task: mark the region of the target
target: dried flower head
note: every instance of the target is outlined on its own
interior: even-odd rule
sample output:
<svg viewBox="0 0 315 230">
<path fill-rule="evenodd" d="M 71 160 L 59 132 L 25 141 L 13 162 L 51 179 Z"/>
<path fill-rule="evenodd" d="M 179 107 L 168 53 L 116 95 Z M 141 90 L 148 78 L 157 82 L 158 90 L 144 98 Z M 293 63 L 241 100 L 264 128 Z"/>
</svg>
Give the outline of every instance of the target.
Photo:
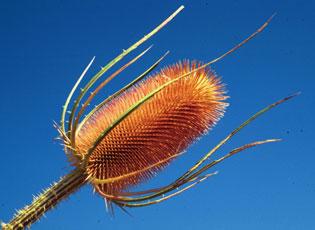
<svg viewBox="0 0 315 230">
<path fill-rule="evenodd" d="M 230 50 L 219 57 L 205 64 L 186 61 L 169 66 L 147 77 L 149 73 L 158 66 L 168 52 L 158 60 L 133 81 L 103 101 L 83 117 L 89 104 L 105 85 L 144 55 L 151 48 L 148 48 L 97 85 L 97 81 L 113 66 L 166 25 L 170 21 L 184 8 L 183 5 L 160 25 L 111 61 L 96 74 L 90 80 L 77 94 L 77 99 L 73 99 L 79 85 L 94 60 L 94 57 L 85 69 L 68 96 L 63 109 L 60 126 L 56 124 L 69 160 L 74 167 L 74 170 L 47 189 L 33 200 L 31 204 L 18 211 L 8 224 L 2 224 L 3 229 L 21 229 L 28 227 L 65 198 L 87 183 L 92 184 L 97 192 L 104 197 L 110 208 L 112 203 L 122 208 L 127 207 L 139 207 L 159 203 L 179 194 L 211 176 L 216 173 L 204 173 L 215 165 L 243 150 L 266 143 L 278 141 L 278 139 L 272 139 L 253 142 L 234 149 L 222 157 L 211 162 L 207 161 L 218 149 L 249 123 L 272 108 L 291 98 L 296 95 L 290 96 L 270 105 L 252 116 L 233 131 L 177 179 L 167 185 L 145 191 L 128 192 L 124 190 L 155 175 L 157 171 L 161 170 L 179 155 L 193 142 L 204 133 L 211 129 L 222 116 L 227 105 L 224 86 L 209 66 L 236 50 L 263 30 L 268 24 L 270 19 L 253 34 Z M 86 97 L 81 107 L 79 106 Z M 92 86 L 96 86 L 92 92 Z M 67 118 L 67 112 L 71 113 Z M 68 110 L 72 103 L 72 108 Z"/>
<path fill-rule="evenodd" d="M 125 188 L 151 177 L 159 170 L 166 166 L 174 157 L 183 151 L 198 137 L 214 126 L 224 112 L 226 106 L 223 85 L 211 70 L 207 68 L 198 70 L 164 89 L 154 96 L 126 118 L 106 135 L 92 152 L 87 167 L 87 174 L 96 179 L 106 180 L 111 179 L 112 183 L 105 183 L 98 185 L 98 189 L 105 193 L 116 195 Z M 76 134 L 76 146 L 80 155 L 84 156 L 92 146 L 99 135 L 129 108 L 147 94 L 169 81 L 192 71 L 201 65 L 196 62 L 185 61 L 166 68 L 133 86 L 128 90 L 101 107 L 96 111 L 81 125 Z"/>
</svg>

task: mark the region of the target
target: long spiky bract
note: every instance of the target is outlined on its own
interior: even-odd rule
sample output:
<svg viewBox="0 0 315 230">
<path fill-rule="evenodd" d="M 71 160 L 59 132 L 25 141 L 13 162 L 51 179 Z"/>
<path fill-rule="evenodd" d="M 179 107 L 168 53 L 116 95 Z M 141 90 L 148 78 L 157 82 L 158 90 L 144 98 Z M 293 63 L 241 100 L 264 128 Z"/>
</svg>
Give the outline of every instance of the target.
<svg viewBox="0 0 315 230">
<path fill-rule="evenodd" d="M 75 136 L 75 133 L 77 129 L 78 124 L 82 115 L 89 104 L 94 97 L 98 94 L 100 90 L 110 82 L 113 78 L 117 76 L 124 70 L 139 59 L 140 58 L 148 51 L 150 50 L 152 46 L 151 46 L 145 50 L 129 62 L 122 67 L 107 78 L 101 83 L 100 83 L 94 91 L 92 91 L 90 95 L 84 103 L 78 113 L 75 119 L 74 120 L 74 124 L 72 130 L 71 136 Z M 75 145 L 75 138 L 72 143 L 74 147 Z"/>
<path fill-rule="evenodd" d="M 128 89 L 140 81 L 144 78 L 159 65 L 164 58 L 169 54 L 169 51 L 167 51 L 164 55 L 157 60 L 157 61 L 141 74 L 131 82 L 129 83 L 113 94 L 111 95 L 99 104 L 93 109 L 89 112 L 78 126 L 78 128 L 79 130 L 84 123 L 85 125 L 86 120 L 88 120 L 91 116 L 93 114 L 103 106 L 111 100 L 115 98 Z"/>
<path fill-rule="evenodd" d="M 169 66 L 154 74 L 147 77 L 160 63 L 168 53 L 167 52 L 134 80 L 104 100 L 83 117 L 88 106 L 101 89 L 124 70 L 143 56 L 151 47 L 147 49 L 128 62 L 96 86 L 92 92 L 91 89 L 100 78 L 111 68 L 126 56 L 156 33 L 175 17 L 185 7 L 181 6 L 168 18 L 148 34 L 120 54 L 106 65 L 83 86 L 74 100 L 72 100 L 80 84 L 95 59 L 93 58 L 84 70 L 70 92 L 63 107 L 60 125 L 54 124 L 58 131 L 63 142 L 67 156 L 75 169 L 50 187 L 34 198 L 33 202 L 17 212 L 8 224 L 2 223 L 2 229 L 22 229 L 39 220 L 42 215 L 85 184 L 90 183 L 100 195 L 104 197 L 108 210 L 113 211 L 113 203 L 125 211 L 124 207 L 140 207 L 159 203 L 177 195 L 193 187 L 217 173 L 206 173 L 209 169 L 235 154 L 250 148 L 267 143 L 279 141 L 279 139 L 271 139 L 249 143 L 233 150 L 219 159 L 206 163 L 206 161 L 237 133 L 254 120 L 274 107 L 297 95 L 290 96 L 268 106 L 255 114 L 228 135 L 182 175 L 166 186 L 149 190 L 131 192 L 125 190 L 153 176 L 181 154 L 192 143 L 199 137 L 213 127 L 223 114 L 227 105 L 224 101 L 227 97 L 225 93 L 224 86 L 209 66 L 235 51 L 263 30 L 268 24 L 272 17 L 257 30 L 247 38 L 227 52 L 207 63 L 193 62 L 186 61 Z M 82 104 L 83 99 L 91 90 L 91 93 Z M 66 114 L 70 114 L 67 121 Z M 71 111 L 67 110 L 72 105 Z"/>
<path fill-rule="evenodd" d="M 104 67 L 93 77 L 91 79 L 82 90 L 81 92 L 75 101 L 75 102 L 72 108 L 70 116 L 68 130 L 72 130 L 72 125 L 76 110 L 80 102 L 84 96 L 88 91 L 100 77 L 102 77 L 104 73 L 105 73 L 112 67 L 127 55 L 155 34 L 161 29 L 169 22 L 181 11 L 184 9 L 184 6 L 181 6 L 170 16 L 158 26 L 148 34 L 146 35 L 141 39 L 125 50 L 119 55 L 111 61 Z M 72 136 L 70 136 L 71 141 L 74 142 L 75 140 L 73 139 L 76 137 L 72 134 L 75 134 L 75 130 L 71 131 Z"/>
</svg>

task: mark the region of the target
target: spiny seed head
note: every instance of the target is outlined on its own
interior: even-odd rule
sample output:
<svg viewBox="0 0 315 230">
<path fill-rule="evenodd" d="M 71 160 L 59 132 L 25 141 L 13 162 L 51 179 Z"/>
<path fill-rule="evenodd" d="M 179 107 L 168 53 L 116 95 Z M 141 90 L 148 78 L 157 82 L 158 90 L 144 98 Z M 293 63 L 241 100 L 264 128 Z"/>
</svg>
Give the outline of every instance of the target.
<svg viewBox="0 0 315 230">
<path fill-rule="evenodd" d="M 79 92 L 78 96 L 75 100 L 71 100 L 81 81 L 93 62 L 95 57 L 90 62 L 82 73 L 67 97 L 62 111 L 60 126 L 54 124 L 63 140 L 68 159 L 77 168 L 39 195 L 35 197 L 32 204 L 17 212 L 8 224 L 0 223 L 3 229 L 22 229 L 27 228 L 62 200 L 74 192 L 88 181 L 94 185 L 94 190 L 102 195 L 110 212 L 113 211 L 113 202 L 125 211 L 124 207 L 141 207 L 159 203 L 181 193 L 203 181 L 216 173 L 205 174 L 205 171 L 235 154 L 249 148 L 266 143 L 278 141 L 278 139 L 272 139 L 250 143 L 234 149 L 222 157 L 209 163 L 204 162 L 215 152 L 238 132 L 258 117 L 278 105 L 297 95 L 292 95 L 272 104 L 255 114 L 234 130 L 181 176 L 171 183 L 160 188 L 143 191 L 123 193 L 125 189 L 153 176 L 168 164 L 201 135 L 212 128 L 222 116 L 227 105 L 224 101 L 226 97 L 223 85 L 211 70 L 206 67 L 222 59 L 232 53 L 258 34 L 267 26 L 272 17 L 256 31 L 232 49 L 204 65 L 199 63 L 186 61 L 168 67 L 137 84 L 142 79 L 160 63 L 167 53 L 132 82 L 106 99 L 94 109 L 82 120 L 86 107 L 105 85 L 148 51 L 150 47 L 137 56 L 112 74 L 94 89 L 83 105 L 79 106 L 83 99 L 101 77 L 115 64 L 161 29 L 183 9 L 183 5 L 153 30 L 111 61 L 96 74 L 90 80 Z M 71 102 L 73 104 L 70 114 L 66 119 L 67 110 Z"/>
<path fill-rule="evenodd" d="M 173 157 L 185 150 L 194 140 L 212 128 L 224 113 L 227 103 L 223 102 L 226 98 L 223 84 L 210 68 L 203 68 L 179 80 L 163 89 L 129 115 L 105 136 L 93 151 L 89 158 L 87 166 L 87 174 L 96 179 L 123 178 L 109 183 L 95 184 L 96 188 L 106 194 L 119 195 L 119 193 L 127 188 L 151 177 L 169 163 Z M 165 83 L 171 80 L 188 73 L 200 66 L 201 63 L 184 61 L 165 68 L 134 86 L 96 111 L 93 115 L 89 117 L 76 133 L 76 144 L 79 154 L 83 157 L 95 142 L 99 135 L 129 108 L 146 95 Z M 131 175 L 126 177 L 123 175 Z"/>
</svg>

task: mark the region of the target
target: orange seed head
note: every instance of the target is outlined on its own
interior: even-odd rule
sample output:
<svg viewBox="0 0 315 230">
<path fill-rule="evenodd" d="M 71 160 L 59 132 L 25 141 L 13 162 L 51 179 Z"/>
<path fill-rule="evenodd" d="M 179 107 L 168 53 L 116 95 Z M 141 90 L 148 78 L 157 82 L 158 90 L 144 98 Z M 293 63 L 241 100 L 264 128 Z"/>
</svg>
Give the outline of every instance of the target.
<svg viewBox="0 0 315 230">
<path fill-rule="evenodd" d="M 122 191 L 129 187 L 154 176 L 155 172 L 163 168 L 178 154 L 184 150 L 197 138 L 213 127 L 219 119 L 223 116 L 227 103 L 223 102 L 226 98 L 223 84 L 210 68 L 205 68 L 193 73 L 166 87 L 134 111 L 107 134 L 93 151 L 88 161 L 87 170 L 88 175 L 98 179 L 119 178 L 109 183 L 95 184 L 97 190 L 105 194 L 118 195 Z M 99 109 L 90 117 L 85 122 L 76 133 L 76 144 L 79 154 L 83 157 L 101 133 L 131 106 L 153 90 L 170 80 L 190 72 L 198 67 L 201 63 L 184 61 L 165 68 L 132 87 L 128 90 Z"/>
</svg>

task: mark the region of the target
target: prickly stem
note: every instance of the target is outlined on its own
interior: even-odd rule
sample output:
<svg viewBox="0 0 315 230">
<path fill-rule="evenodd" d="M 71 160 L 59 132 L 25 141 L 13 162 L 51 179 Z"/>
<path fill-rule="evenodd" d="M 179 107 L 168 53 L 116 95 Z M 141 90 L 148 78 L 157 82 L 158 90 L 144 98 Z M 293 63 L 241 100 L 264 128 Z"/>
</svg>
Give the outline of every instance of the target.
<svg viewBox="0 0 315 230">
<path fill-rule="evenodd" d="M 2 230 L 12 230 L 23 229 L 30 226 L 33 223 L 40 219 L 46 212 L 50 210 L 63 200 L 73 193 L 86 183 L 86 176 L 81 169 L 76 169 L 64 177 L 63 177 L 57 182 L 52 184 L 52 186 L 46 189 L 39 195 L 34 197 L 33 201 L 30 205 L 26 205 L 23 209 L 18 210 L 10 222 L 6 224 L 2 222 Z"/>
</svg>

